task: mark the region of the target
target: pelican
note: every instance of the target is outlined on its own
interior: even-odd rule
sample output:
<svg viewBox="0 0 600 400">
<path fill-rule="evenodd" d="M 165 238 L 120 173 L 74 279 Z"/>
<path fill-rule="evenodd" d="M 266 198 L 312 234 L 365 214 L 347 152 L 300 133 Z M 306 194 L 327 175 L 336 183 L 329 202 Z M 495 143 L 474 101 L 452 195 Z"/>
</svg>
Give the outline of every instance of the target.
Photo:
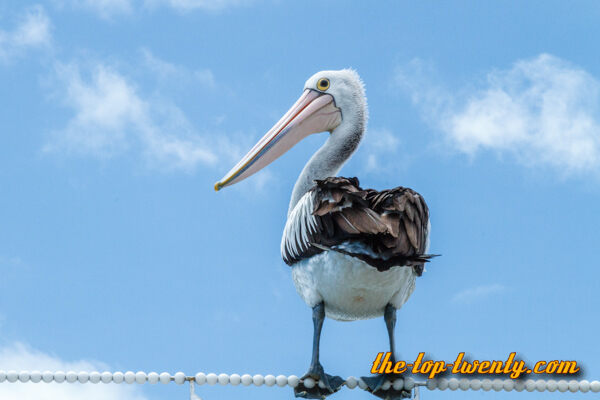
<svg viewBox="0 0 600 400">
<path fill-rule="evenodd" d="M 308 135 L 321 132 L 330 132 L 327 141 L 308 161 L 296 182 L 292 193 L 281 243 L 281 252 L 284 262 L 291 266 L 293 279 L 297 292 L 312 310 L 314 329 L 312 359 L 309 369 L 295 389 L 295 397 L 324 398 L 340 389 L 344 381 L 340 377 L 326 374 L 319 360 L 320 335 L 325 316 L 340 321 L 360 320 L 383 316 L 387 327 L 391 354 L 395 354 L 394 330 L 397 310 L 406 302 L 414 290 L 416 277 L 421 275 L 425 264 L 433 256 L 427 254 L 429 230 L 429 211 L 423 197 L 411 189 L 402 187 L 380 191 L 360 188 L 358 179 L 335 176 L 358 147 L 365 131 L 368 115 L 364 85 L 358 74 L 352 69 L 318 72 L 306 81 L 302 95 L 288 111 L 214 187 L 216 191 L 244 180 L 268 165 Z M 410 396 L 406 391 L 382 390 L 387 375 L 377 375 L 363 378 L 370 392 L 384 399 L 397 399 Z M 318 385 L 304 385 L 307 377 L 317 380 Z"/>
</svg>

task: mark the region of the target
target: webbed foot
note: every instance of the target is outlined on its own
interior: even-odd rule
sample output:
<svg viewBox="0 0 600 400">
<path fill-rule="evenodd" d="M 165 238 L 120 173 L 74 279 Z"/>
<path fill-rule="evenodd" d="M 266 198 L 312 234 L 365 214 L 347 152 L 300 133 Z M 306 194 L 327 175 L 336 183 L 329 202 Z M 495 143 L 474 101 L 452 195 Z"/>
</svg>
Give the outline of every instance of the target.
<svg viewBox="0 0 600 400">
<path fill-rule="evenodd" d="M 296 397 L 311 399 L 324 399 L 328 396 L 338 391 L 344 383 L 344 380 L 338 376 L 333 376 L 325 373 L 321 365 L 317 364 L 316 366 L 312 366 L 309 370 L 300 380 L 298 386 L 294 388 L 294 393 Z M 307 377 L 313 380 L 314 384 L 309 384 L 306 381 Z"/>
</svg>

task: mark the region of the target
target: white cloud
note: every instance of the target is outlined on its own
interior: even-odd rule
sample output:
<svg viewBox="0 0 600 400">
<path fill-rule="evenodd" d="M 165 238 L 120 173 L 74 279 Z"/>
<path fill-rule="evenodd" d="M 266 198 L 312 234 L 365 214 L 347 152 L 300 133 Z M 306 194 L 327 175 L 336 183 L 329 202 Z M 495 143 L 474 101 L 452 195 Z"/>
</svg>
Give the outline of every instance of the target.
<svg viewBox="0 0 600 400">
<path fill-rule="evenodd" d="M 147 68 L 157 76 L 160 80 L 169 82 L 169 84 L 173 84 L 173 82 L 186 83 L 192 81 L 208 87 L 215 87 L 215 79 L 214 75 L 210 69 L 201 69 L 191 70 L 183 66 L 177 65 L 161 59 L 157 57 L 148 49 L 142 49 L 142 56 Z"/>
<path fill-rule="evenodd" d="M 54 133 L 50 141 L 45 147 L 46 151 L 64 151 L 77 154 L 87 154 L 103 158 L 109 157 L 128 152 L 140 152 L 150 164 L 163 168 L 193 170 L 198 164 L 211 165 L 217 161 L 217 155 L 212 152 L 203 137 L 197 134 L 181 110 L 176 106 L 163 99 L 146 100 L 139 93 L 135 85 L 113 68 L 100 63 L 87 74 L 82 74 L 80 65 L 73 63 L 67 65 L 57 64 L 56 71 L 61 95 L 65 100 L 65 105 L 74 110 L 74 115 L 68 122 L 65 128 Z"/>
<path fill-rule="evenodd" d="M 397 74 L 397 82 L 411 94 L 412 101 L 420 107 L 425 118 L 444 133 L 451 145 L 461 152 L 471 155 L 487 150 L 510 154 L 520 163 L 529 166 L 550 166 L 561 172 L 570 173 L 598 172 L 600 168 L 600 81 L 584 70 L 552 55 L 542 54 L 534 58 L 518 61 L 509 69 L 489 72 L 483 83 L 454 94 L 424 77 L 429 74 L 424 63 L 418 60 Z"/>
<path fill-rule="evenodd" d="M 115 66 L 102 62 L 93 64 L 78 62 L 64 64 L 57 62 L 52 75 L 54 98 L 73 112 L 64 127 L 51 132 L 42 150 L 49 154 L 61 155 L 65 154 L 92 157 L 105 160 L 122 156 L 127 156 L 134 159 L 141 158 L 148 167 L 165 171 L 180 170 L 192 172 L 200 166 L 209 166 L 218 169 L 224 165 L 228 167 L 235 164 L 254 143 L 252 135 L 237 133 L 227 133 L 213 128 L 225 119 L 226 115 L 220 115 L 204 125 L 213 127 L 208 131 L 198 132 L 182 110 L 167 97 L 169 92 L 201 87 L 205 92 L 215 88 L 215 77 L 209 69 L 192 69 L 160 59 L 149 51 L 141 49 L 141 60 L 128 68 L 138 79 L 123 74 Z M 272 174 L 267 171 L 257 175 L 252 188 L 260 188 L 270 181 Z M 145 90 L 141 91 L 138 81 L 142 82 Z"/>
<path fill-rule="evenodd" d="M 472 303 L 481 299 L 489 296 L 496 295 L 505 291 L 506 289 L 505 287 L 499 284 L 492 284 L 486 285 L 478 286 L 474 288 L 467 289 L 457 293 L 452 297 L 452 301 L 458 303 Z"/>
<path fill-rule="evenodd" d="M 4 400 L 79 400 L 83 399 L 90 400 L 142 400 L 146 399 L 142 392 L 140 387 L 135 385 L 92 383 L 81 384 L 61 383 L 9 383 L 5 382 L 0 385 L 0 398 Z M 0 348 L 0 365 L 3 370 L 56 371 L 85 371 L 89 372 L 111 370 L 108 366 L 101 362 L 84 360 L 74 361 L 66 361 L 54 356 L 41 352 L 21 343 L 17 343 Z"/>
<path fill-rule="evenodd" d="M 147 50 L 142 50 L 142 62 L 133 69 L 153 81 L 155 86 L 150 95 L 142 93 L 135 81 L 119 72 L 116 68 L 100 62 L 90 68 L 75 62 L 68 64 L 57 63 L 55 69 L 56 90 L 55 97 L 61 99 L 63 105 L 73 110 L 73 115 L 67 122 L 64 128 L 52 132 L 43 150 L 48 153 L 77 155 L 108 159 L 123 155 L 141 157 L 147 166 L 154 169 L 194 171 L 198 166 L 218 167 L 218 163 L 229 166 L 238 161 L 252 145 L 252 139 L 246 134 L 230 134 L 219 132 L 201 133 L 197 131 L 181 109 L 163 94 L 177 86 L 190 87 L 199 86 L 209 90 L 216 84 L 211 70 L 193 70 L 160 59 Z M 270 179 L 270 173 L 259 174 L 260 182 L 256 181 L 254 186 L 265 185 Z"/>
<path fill-rule="evenodd" d="M 30 49 L 41 48 L 49 46 L 51 42 L 51 35 L 50 31 L 51 23 L 42 6 L 37 5 L 27 9 L 16 27 L 10 31 L 0 29 L 0 61 L 7 61 L 21 54 Z"/>
</svg>

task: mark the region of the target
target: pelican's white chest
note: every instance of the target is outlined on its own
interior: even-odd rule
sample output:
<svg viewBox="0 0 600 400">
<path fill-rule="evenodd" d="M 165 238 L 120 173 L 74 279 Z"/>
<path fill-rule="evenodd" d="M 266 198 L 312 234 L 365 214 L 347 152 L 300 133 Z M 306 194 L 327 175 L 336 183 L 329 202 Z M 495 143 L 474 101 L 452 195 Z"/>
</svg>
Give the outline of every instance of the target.
<svg viewBox="0 0 600 400">
<path fill-rule="evenodd" d="M 296 289 L 308 306 L 313 307 L 320 302 L 324 302 L 326 315 L 331 318 L 345 321 L 374 318 L 383 315 L 384 308 L 389 303 L 398 309 L 406 302 L 414 290 L 416 274 L 412 267 L 393 267 L 389 270 L 381 272 L 357 258 L 333 251 L 327 251 L 296 263 L 292 267 L 292 275 Z"/>
</svg>

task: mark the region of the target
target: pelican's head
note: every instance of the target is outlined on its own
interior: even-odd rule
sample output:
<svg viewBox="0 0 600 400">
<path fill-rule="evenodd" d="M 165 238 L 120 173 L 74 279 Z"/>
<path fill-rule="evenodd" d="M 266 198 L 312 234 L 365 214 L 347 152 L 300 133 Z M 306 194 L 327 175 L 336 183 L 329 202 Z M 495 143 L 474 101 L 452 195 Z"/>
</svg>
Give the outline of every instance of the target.
<svg viewBox="0 0 600 400">
<path fill-rule="evenodd" d="M 367 115 L 367 109 L 364 85 L 357 72 L 352 69 L 345 69 L 334 71 L 322 71 L 315 74 L 306 81 L 304 89 L 319 91 L 331 95 L 333 98 L 336 106 L 340 111 L 342 115 L 342 119 L 340 123 L 357 125 L 366 123 Z"/>
<path fill-rule="evenodd" d="M 216 183 L 214 187 L 216 191 L 241 181 L 252 175 L 272 162 L 310 134 L 322 132 L 330 132 L 333 136 L 340 125 L 351 125 L 357 127 L 361 134 L 366 123 L 367 113 L 364 86 L 356 71 L 349 69 L 334 71 L 322 71 L 315 74 L 306 81 L 302 95 L 286 113 L 230 171 L 223 179 Z"/>
</svg>

